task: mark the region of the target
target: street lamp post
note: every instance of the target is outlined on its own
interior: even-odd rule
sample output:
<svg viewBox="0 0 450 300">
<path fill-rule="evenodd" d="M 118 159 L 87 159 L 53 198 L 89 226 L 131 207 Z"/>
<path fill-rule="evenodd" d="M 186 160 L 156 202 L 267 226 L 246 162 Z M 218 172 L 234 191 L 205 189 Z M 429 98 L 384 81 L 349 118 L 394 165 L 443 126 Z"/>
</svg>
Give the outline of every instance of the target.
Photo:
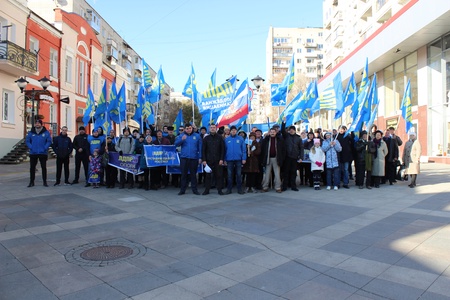
<svg viewBox="0 0 450 300">
<path fill-rule="evenodd" d="M 25 79 L 22 77 L 15 81 L 15 82 L 20 89 L 22 94 L 23 93 L 30 93 L 30 95 L 32 103 L 32 107 L 31 114 L 32 112 L 31 121 L 33 124 L 36 120 L 35 121 L 35 116 L 38 116 L 39 110 L 39 103 L 40 99 L 36 99 L 36 96 L 43 92 L 44 90 L 45 92 L 52 81 L 46 77 L 44 75 L 44 77 L 38 80 L 42 88 L 42 90 L 37 90 L 33 87 L 30 91 L 25 89 L 26 86 L 29 82 Z M 36 110 L 36 114 L 35 111 L 35 101 L 37 101 Z"/>
<path fill-rule="evenodd" d="M 256 89 L 257 93 L 256 92 L 258 104 L 259 110 L 259 114 L 261 114 L 261 110 L 262 106 L 260 98 L 260 88 L 265 80 L 266 79 L 264 79 L 258 75 L 252 79 L 251 80 L 253 83 Z"/>
</svg>

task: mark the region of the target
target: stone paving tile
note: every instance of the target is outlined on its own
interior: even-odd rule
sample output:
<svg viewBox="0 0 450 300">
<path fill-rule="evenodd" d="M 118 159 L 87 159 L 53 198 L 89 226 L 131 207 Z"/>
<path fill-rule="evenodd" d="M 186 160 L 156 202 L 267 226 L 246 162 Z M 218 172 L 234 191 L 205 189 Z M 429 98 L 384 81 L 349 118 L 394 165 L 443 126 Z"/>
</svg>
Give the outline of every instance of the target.
<svg viewBox="0 0 450 300">
<path fill-rule="evenodd" d="M 336 268 L 358 273 L 364 275 L 374 277 L 378 276 L 390 267 L 390 265 L 385 263 L 373 261 L 356 257 L 351 257 L 336 266 Z"/>
<path fill-rule="evenodd" d="M 177 261 L 177 262 L 149 270 L 149 272 L 170 282 L 173 283 L 190 277 L 205 272 L 205 270 L 197 266 L 187 263 L 183 261 Z"/>
<path fill-rule="evenodd" d="M 85 289 L 81 291 L 60 297 L 61 300 L 74 300 L 85 299 L 106 300 L 116 300 L 127 299 L 128 297 L 124 294 L 118 291 L 110 286 L 106 284 L 101 284 L 96 286 Z"/>
<path fill-rule="evenodd" d="M 217 274 L 208 271 L 203 273 L 190 277 L 180 281 L 176 282 L 175 285 L 179 286 L 190 292 L 198 295 L 204 298 L 205 297 L 212 295 L 237 284 L 238 282 L 227 278 Z"/>
<path fill-rule="evenodd" d="M 356 255 L 367 248 L 367 246 L 366 245 L 356 244 L 348 242 L 342 240 L 339 240 L 332 242 L 320 248 L 320 249 L 332 252 L 339 253 L 351 256 Z"/>
<path fill-rule="evenodd" d="M 435 274 L 397 266 L 392 266 L 376 278 L 389 281 L 425 290 L 438 278 L 439 274 Z"/>
<path fill-rule="evenodd" d="M 328 270 L 323 274 L 333 279 L 349 285 L 350 286 L 356 288 L 361 288 L 374 279 L 375 278 L 352 272 L 351 272 L 344 270 L 334 268 Z"/>
<path fill-rule="evenodd" d="M 230 279 L 239 281 L 240 282 L 247 280 L 253 277 L 261 274 L 267 271 L 267 269 L 259 266 L 241 261 L 234 261 L 230 263 L 213 269 L 210 271 L 220 275 L 221 275 Z M 245 272 L 242 271 L 245 270 Z"/>
<path fill-rule="evenodd" d="M 437 294 L 444 295 L 448 297 L 450 296 L 450 277 L 444 276 L 439 276 L 441 277 L 437 278 L 435 282 L 429 287 L 427 291 L 430 292 Z"/>
<path fill-rule="evenodd" d="M 261 290 L 244 284 L 238 284 L 229 288 L 216 293 L 203 299 L 208 300 L 215 300 L 244 299 L 272 300 L 279 299 L 279 297 L 270 293 Z"/>
<path fill-rule="evenodd" d="M 291 276 L 290 274 L 286 274 L 272 270 L 268 271 L 252 278 L 244 281 L 242 283 L 267 292 L 280 296 L 296 288 L 307 281 L 307 280 Z"/>
<path fill-rule="evenodd" d="M 316 299 L 318 300 L 329 299 L 332 294 L 332 300 L 346 299 L 353 294 L 349 292 L 326 284 L 313 281 L 308 281 L 296 288 L 282 295 L 283 299 L 290 299 L 295 300 L 302 299 Z"/>
<path fill-rule="evenodd" d="M 61 262 L 41 266 L 30 270 L 31 273 L 37 278 L 54 294 L 60 296 L 83 290 L 87 288 L 101 284 L 102 282 L 78 266 L 65 262 Z"/>
<path fill-rule="evenodd" d="M 132 298 L 134 300 L 146 300 L 150 299 L 155 300 L 172 300 L 176 299 L 189 300 L 201 300 L 205 298 L 198 295 L 187 290 L 180 286 L 173 284 L 169 284 L 171 285 L 166 285 L 141 294 L 137 295 Z"/>
<path fill-rule="evenodd" d="M 212 251 L 211 251 L 192 257 L 182 260 L 185 262 L 201 268 L 205 270 L 210 270 L 215 268 L 229 263 L 235 260 L 234 259 L 234 258 Z"/>
<path fill-rule="evenodd" d="M 109 285 L 115 289 L 128 296 L 133 296 L 141 294 L 152 290 L 159 287 L 169 284 L 169 281 L 166 280 L 147 272 L 140 273 L 121 278 L 120 279 L 108 282 Z"/>
<path fill-rule="evenodd" d="M 220 253 L 225 255 L 236 259 L 240 259 L 245 257 L 262 251 L 261 249 L 254 247 L 253 247 L 238 243 L 234 243 L 232 244 L 215 250 L 215 252 Z"/>
<path fill-rule="evenodd" d="M 122 262 L 115 264 L 102 267 L 93 267 L 83 266 L 82 268 L 94 276 L 103 281 L 106 282 L 114 281 L 119 279 L 140 273 L 144 272 L 144 270 L 128 262 Z"/>
<path fill-rule="evenodd" d="M 35 277 L 28 271 L 19 272 L 3 276 L 0 277 L 0 299 L 5 300 L 13 299 L 28 300 L 44 299 L 49 300 L 57 300 L 58 298 Z"/>
<path fill-rule="evenodd" d="M 370 282 L 365 286 L 363 287 L 364 291 L 387 298 L 392 299 L 418 299 L 423 292 L 423 290 L 409 286 L 396 283 L 384 280 L 379 279 L 375 279 Z"/>
</svg>

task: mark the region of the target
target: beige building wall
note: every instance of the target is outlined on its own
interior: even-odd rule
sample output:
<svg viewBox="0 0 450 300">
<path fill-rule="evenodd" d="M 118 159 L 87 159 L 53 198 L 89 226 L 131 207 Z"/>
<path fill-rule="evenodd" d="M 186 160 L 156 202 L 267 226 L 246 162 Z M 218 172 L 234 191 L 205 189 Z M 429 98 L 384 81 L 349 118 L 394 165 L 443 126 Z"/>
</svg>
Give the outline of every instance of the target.
<svg viewBox="0 0 450 300">
<path fill-rule="evenodd" d="M 0 158 L 8 153 L 14 145 L 24 137 L 25 130 L 24 115 L 24 97 L 20 90 L 15 82 L 21 76 L 37 75 L 21 66 L 15 64 L 5 58 L 0 58 L 0 89 L 1 95 L 0 118 Z M 6 0 L 2 0 L 0 7 L 0 26 L 1 36 L 0 41 L 5 41 L 7 40 L 17 45 L 18 49 L 25 49 L 26 43 L 25 39 L 27 19 L 29 12 L 26 6 L 26 1 Z M 1 52 L 9 47 L 6 42 L 0 42 Z M 3 26 L 11 26 L 6 28 Z"/>
<path fill-rule="evenodd" d="M 368 38 L 406 4 L 411 0 L 323 0 L 323 11 L 324 45 L 325 52 L 324 63 L 325 70 L 329 71 L 363 42 Z"/>
</svg>

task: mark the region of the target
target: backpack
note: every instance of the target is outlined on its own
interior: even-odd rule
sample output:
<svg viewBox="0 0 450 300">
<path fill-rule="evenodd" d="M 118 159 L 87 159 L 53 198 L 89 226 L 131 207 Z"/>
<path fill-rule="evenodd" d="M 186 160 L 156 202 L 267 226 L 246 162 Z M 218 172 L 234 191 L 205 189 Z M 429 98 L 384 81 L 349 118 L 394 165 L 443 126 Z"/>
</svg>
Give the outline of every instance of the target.
<svg viewBox="0 0 450 300">
<path fill-rule="evenodd" d="M 120 145 L 122 138 L 121 136 L 118 141 L 119 146 Z M 130 146 L 132 144 L 133 140 L 133 138 L 130 138 Z"/>
</svg>

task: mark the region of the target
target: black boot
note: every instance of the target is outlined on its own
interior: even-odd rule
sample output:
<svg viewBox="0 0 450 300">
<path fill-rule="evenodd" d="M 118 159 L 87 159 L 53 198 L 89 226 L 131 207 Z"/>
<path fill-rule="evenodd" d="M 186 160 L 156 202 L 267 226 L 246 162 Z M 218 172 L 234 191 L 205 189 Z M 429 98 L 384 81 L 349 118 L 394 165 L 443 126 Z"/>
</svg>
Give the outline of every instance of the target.
<svg viewBox="0 0 450 300">
<path fill-rule="evenodd" d="M 34 186 L 34 182 L 32 181 L 30 181 L 29 185 L 26 187 L 33 187 Z"/>
</svg>

